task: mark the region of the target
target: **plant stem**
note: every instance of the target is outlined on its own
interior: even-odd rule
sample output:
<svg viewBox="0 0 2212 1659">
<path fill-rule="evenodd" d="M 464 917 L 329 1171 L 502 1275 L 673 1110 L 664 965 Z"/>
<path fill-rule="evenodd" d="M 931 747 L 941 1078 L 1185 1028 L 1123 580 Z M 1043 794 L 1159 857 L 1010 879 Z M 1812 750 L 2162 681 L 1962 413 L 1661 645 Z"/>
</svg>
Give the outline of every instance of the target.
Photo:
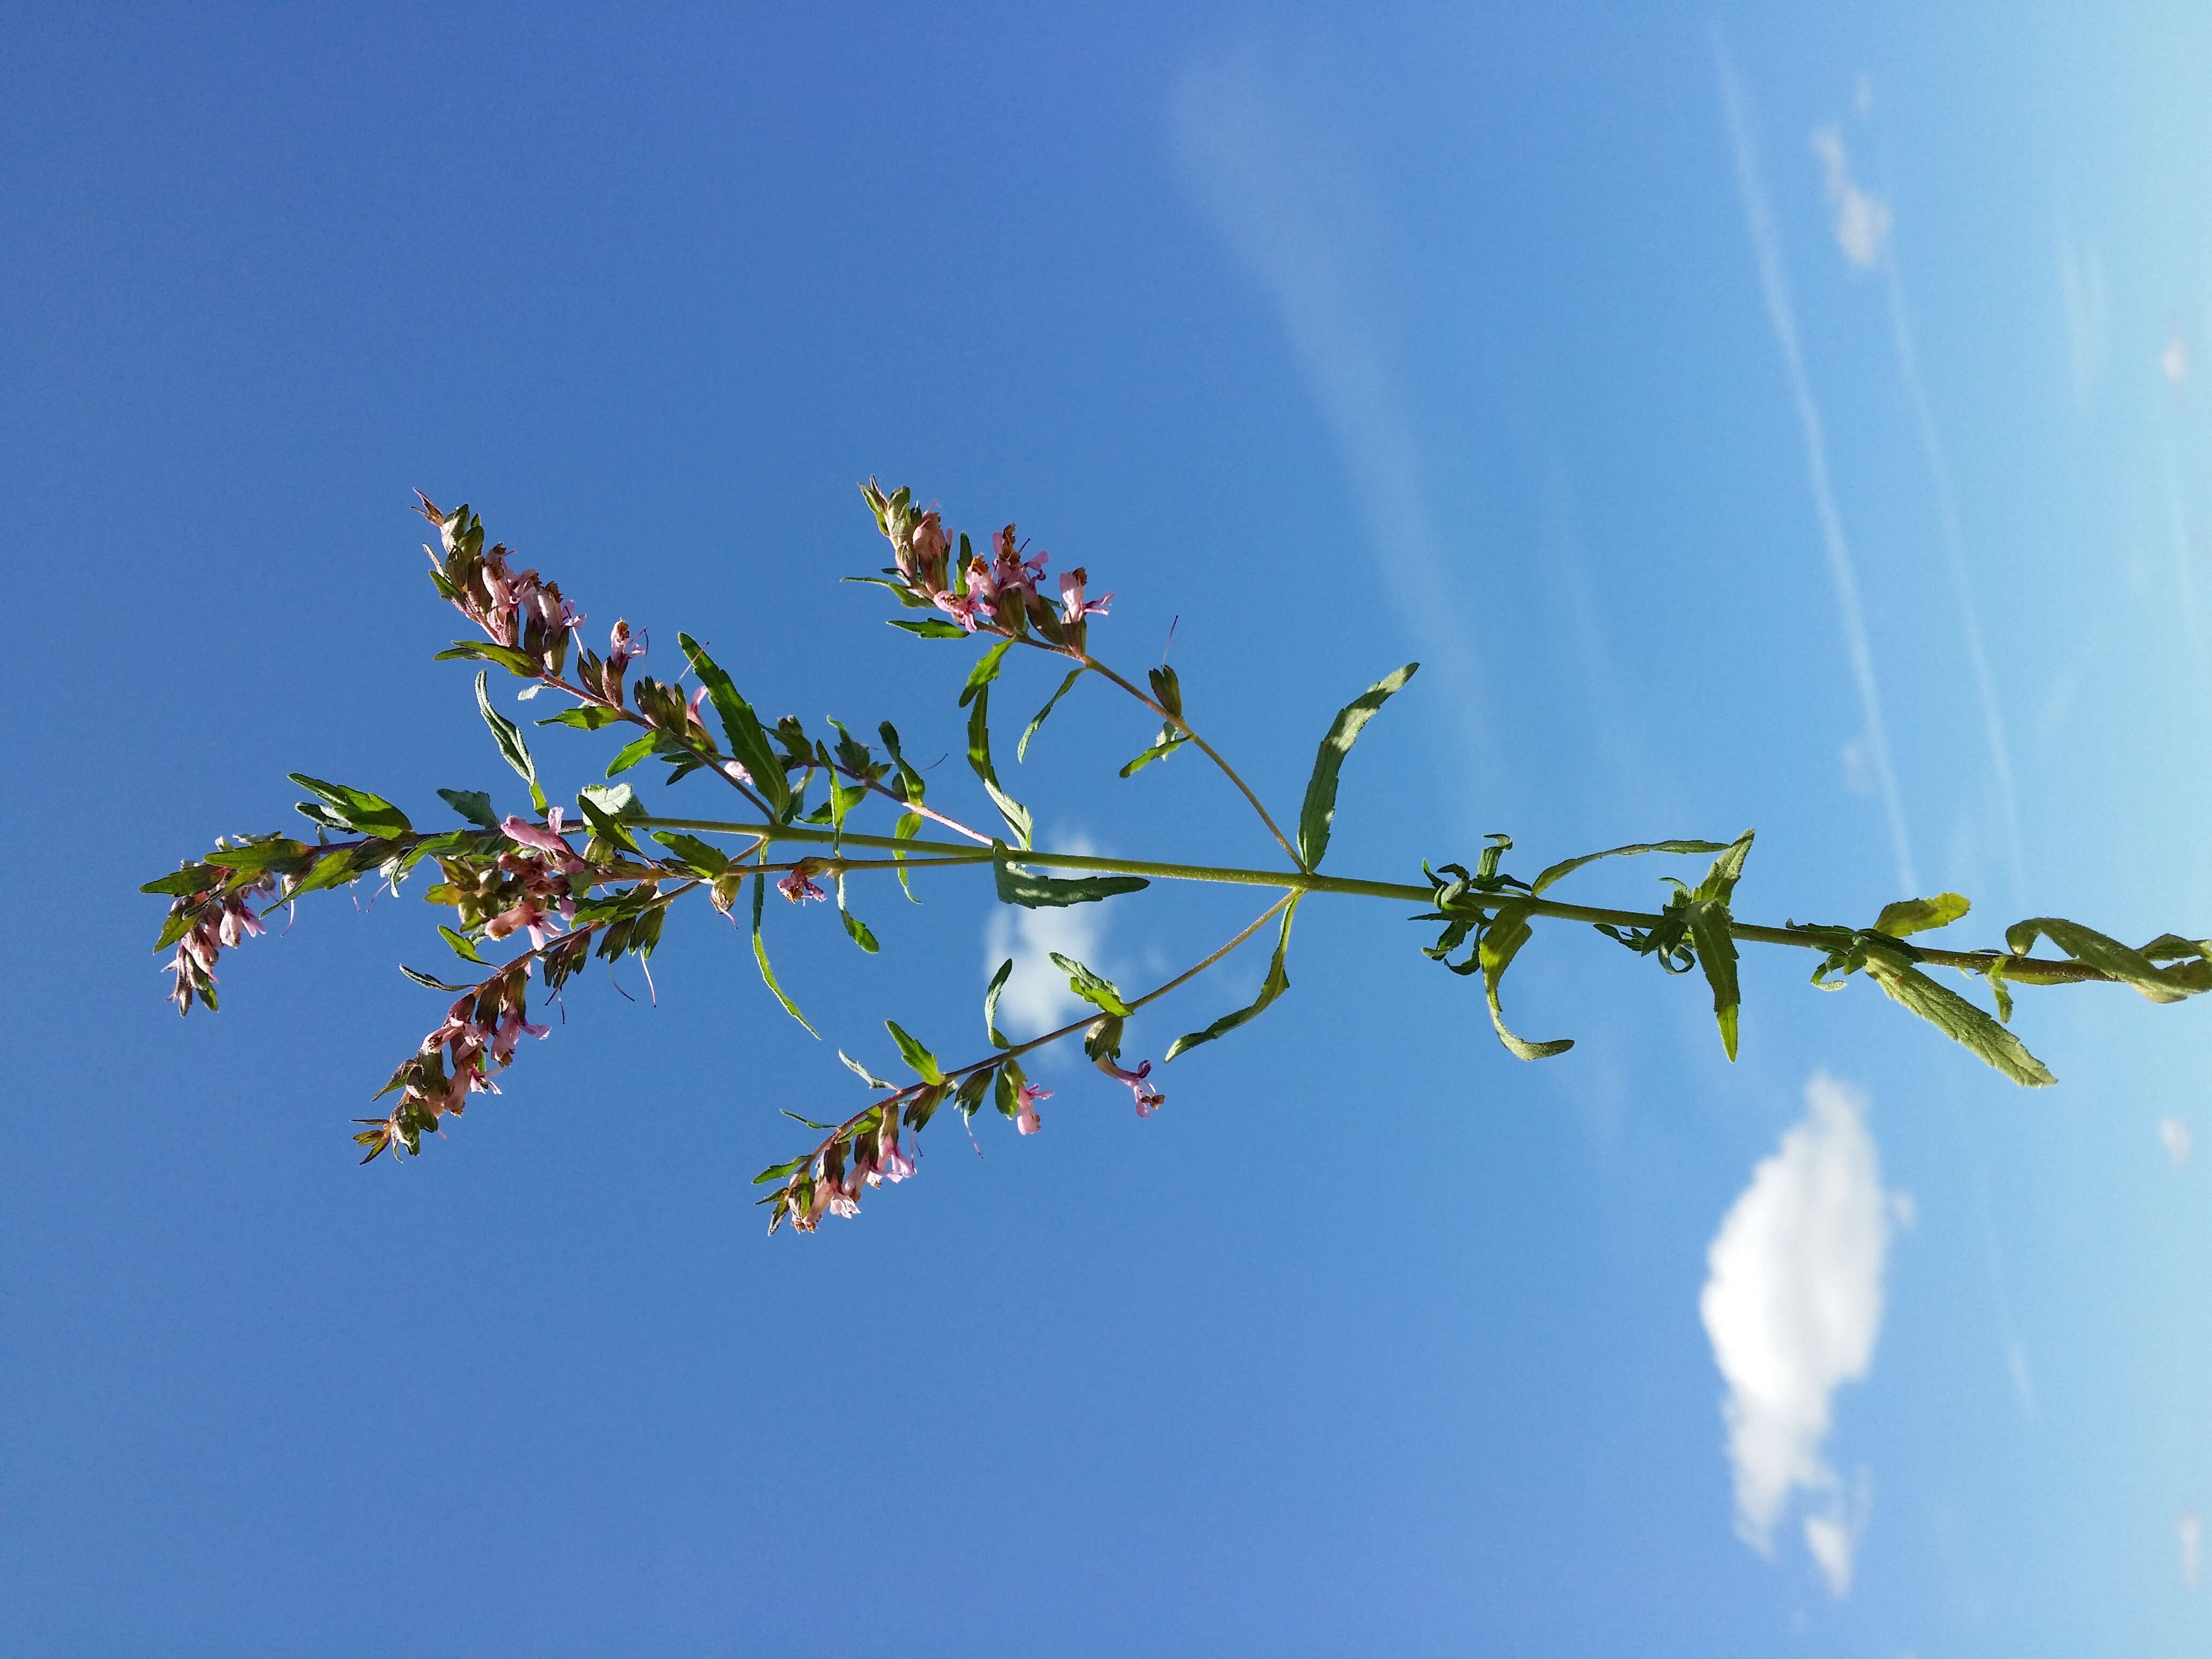
<svg viewBox="0 0 2212 1659">
<path fill-rule="evenodd" d="M 1243 796 L 1293 866 L 1303 867 L 1304 862 L 1255 793 L 1230 763 L 1180 714 L 1172 714 L 1144 690 L 1084 650 L 1056 652 L 1068 655 L 1120 687 L 1160 717 L 1164 724 L 1180 729 L 1222 772 Z"/>
<path fill-rule="evenodd" d="M 1434 902 L 1434 890 L 1425 886 L 1321 875 L 1317 872 L 1171 863 L 1108 856 L 1008 849 L 1009 861 L 1034 866 L 1218 884 L 1267 887 L 1293 892 L 1376 898 L 1428 906 Z M 2002 960 L 2006 982 L 2019 985 L 2112 981 L 2113 976 L 2081 962 L 2011 955 L 1990 950 L 1967 951 L 1913 946 L 1919 962 L 1979 975 L 1995 960 Z M 1571 904 L 1510 893 L 1468 898 L 1468 904 L 1490 912 L 1505 902 L 1524 907 L 1529 916 L 1647 931 L 1663 921 L 1659 914 Z M 638 822 L 663 828 L 750 836 L 828 844 L 831 832 L 796 826 L 653 817 Z M 839 839 L 846 845 L 921 854 L 975 865 L 988 861 L 959 843 L 906 840 L 846 832 Z M 1732 936 L 1748 943 L 1825 951 L 1827 945 L 1803 930 L 1730 921 Z"/>
</svg>

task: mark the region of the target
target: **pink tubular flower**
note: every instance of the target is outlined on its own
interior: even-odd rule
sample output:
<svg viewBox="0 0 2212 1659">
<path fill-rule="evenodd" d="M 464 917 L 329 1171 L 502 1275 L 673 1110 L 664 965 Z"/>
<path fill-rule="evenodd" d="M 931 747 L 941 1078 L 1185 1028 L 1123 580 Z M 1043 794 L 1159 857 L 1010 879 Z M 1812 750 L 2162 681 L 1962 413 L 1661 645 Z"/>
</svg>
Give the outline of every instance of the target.
<svg viewBox="0 0 2212 1659">
<path fill-rule="evenodd" d="M 573 850 L 562 836 L 563 810 L 556 805 L 549 811 L 547 825 L 542 827 L 530 823 L 518 817 L 511 816 L 503 820 L 501 826 L 502 831 L 519 844 L 538 850 L 566 857 L 573 854 Z"/>
<path fill-rule="evenodd" d="M 625 620 L 618 619 L 611 630 L 606 659 L 607 667 L 615 674 L 620 675 L 631 662 L 643 658 L 647 654 L 649 643 L 648 630 L 641 629 L 632 633 Z"/>
<path fill-rule="evenodd" d="M 778 890 L 792 903 L 802 903 L 809 900 L 823 900 L 826 896 L 824 891 L 810 879 L 810 865 L 803 860 L 777 883 Z"/>
<path fill-rule="evenodd" d="M 975 593 L 957 594 L 948 590 L 938 592 L 931 597 L 937 608 L 949 616 L 968 632 L 972 633 L 976 630 L 979 599 Z"/>
<path fill-rule="evenodd" d="M 1091 615 L 1106 615 L 1114 594 L 1109 592 L 1095 600 L 1086 601 L 1085 596 L 1086 573 L 1084 568 L 1079 567 L 1062 574 L 1059 581 L 1066 622 L 1072 625 Z"/>
<path fill-rule="evenodd" d="M 689 720 L 703 732 L 706 729 L 701 713 L 702 707 L 709 695 L 708 689 L 702 684 L 693 694 L 687 702 L 687 711 Z"/>
<path fill-rule="evenodd" d="M 1143 1061 L 1134 1071 L 1124 1070 L 1114 1062 L 1110 1057 L 1102 1057 L 1097 1062 L 1099 1069 L 1132 1089 L 1137 1114 L 1141 1118 L 1147 1118 L 1164 1103 L 1164 1095 L 1151 1088 L 1146 1082 L 1152 1069 L 1152 1061 Z"/>
<path fill-rule="evenodd" d="M 1041 1120 L 1036 1109 L 1036 1102 L 1051 1097 L 1053 1091 L 1024 1083 L 1019 1090 L 1017 1126 L 1018 1132 L 1024 1135 L 1035 1133 L 1041 1128 Z"/>
</svg>

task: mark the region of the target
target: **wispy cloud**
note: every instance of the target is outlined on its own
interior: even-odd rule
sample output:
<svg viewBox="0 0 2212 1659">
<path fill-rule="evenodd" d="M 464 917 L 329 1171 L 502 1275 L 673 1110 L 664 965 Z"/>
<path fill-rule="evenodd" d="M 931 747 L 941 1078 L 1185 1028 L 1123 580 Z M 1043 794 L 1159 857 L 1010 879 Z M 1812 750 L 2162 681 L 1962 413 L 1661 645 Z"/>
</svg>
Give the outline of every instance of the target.
<svg viewBox="0 0 2212 1659">
<path fill-rule="evenodd" d="M 1807 1085 L 1807 1116 L 1784 1133 L 1778 1151 L 1759 1164 L 1711 1244 L 1700 1313 L 1728 1393 L 1723 1407 L 1735 1480 L 1737 1532 L 1754 1550 L 1771 1556 L 1774 1533 L 1794 1494 L 1802 1492 L 1820 1500 L 1802 1522 L 1806 1544 L 1833 1595 L 1848 1592 L 1856 1547 L 1870 1510 L 1870 1480 L 1863 1469 L 1846 1484 L 1823 1456 L 1836 1389 L 1868 1374 L 1881 1324 L 1890 1217 L 1875 1143 L 1865 1126 L 1860 1097 L 1821 1073 Z"/>
<path fill-rule="evenodd" d="M 1011 957 L 1015 966 L 998 1004 L 1000 1024 L 1023 1036 L 1035 1036 L 1073 1021 L 1088 1006 L 1072 993 L 1067 975 L 1049 960 L 1054 951 L 1098 969 L 1105 937 L 1105 905 L 1092 904 L 1056 908 L 994 907 L 985 925 L 985 980 Z M 1078 836 L 1066 838 L 1063 850 L 1086 856 L 1096 850 L 1085 838 Z"/>
<path fill-rule="evenodd" d="M 1913 411 L 1920 445 L 1930 472 L 1950 574 L 2003 819 L 2016 902 L 2026 902 L 2027 883 L 2017 790 L 2006 730 L 1995 686 L 1972 584 L 1950 468 L 1920 368 L 1894 242 L 1888 246 L 1886 264 L 1890 317 L 1901 377 Z"/>
<path fill-rule="evenodd" d="M 1809 480 L 1865 729 L 1863 736 L 1886 812 L 1900 884 L 1908 892 L 1917 889 L 1901 796 L 1893 768 L 1854 563 L 1835 501 L 1823 425 L 1806 370 L 1778 234 L 1762 178 L 1748 98 L 1717 31 L 1713 44 L 1721 100 L 1768 317 L 1781 351 L 1805 442 Z"/>
<path fill-rule="evenodd" d="M 1833 215 L 1833 228 L 1839 246 L 1852 266 L 1863 270 L 1873 270 L 1881 262 L 1892 226 L 1892 213 L 1887 201 L 1860 186 L 1850 175 L 1846 151 L 1839 128 L 1831 126 L 1816 131 L 1811 137 L 1812 149 L 1822 164 L 1826 193 Z"/>
<path fill-rule="evenodd" d="M 1366 233 L 1348 206 L 1364 194 L 1345 185 L 1343 163 L 1289 120 L 1255 62 L 1237 58 L 1189 68 L 1177 82 L 1170 110 L 1171 137 L 1188 184 L 1225 240 L 1255 273 L 1273 303 L 1297 362 L 1341 453 L 1364 514 L 1386 592 L 1432 671 L 1443 676 L 1468 755 L 1483 775 L 1473 781 L 1494 796 L 1504 780 L 1488 714 L 1490 699 L 1480 659 L 1467 642 L 1466 629 L 1437 599 L 1468 586 L 1448 565 L 1421 486 L 1421 459 L 1413 427 L 1368 319 L 1375 309 L 1359 294 L 1345 252 Z"/>
<path fill-rule="evenodd" d="M 2158 1126 L 2159 1139 L 2174 1167 L 2179 1169 L 2186 1164 L 2192 1149 L 2192 1134 L 2188 1122 L 2177 1116 L 2167 1116 L 2160 1121 Z"/>
</svg>

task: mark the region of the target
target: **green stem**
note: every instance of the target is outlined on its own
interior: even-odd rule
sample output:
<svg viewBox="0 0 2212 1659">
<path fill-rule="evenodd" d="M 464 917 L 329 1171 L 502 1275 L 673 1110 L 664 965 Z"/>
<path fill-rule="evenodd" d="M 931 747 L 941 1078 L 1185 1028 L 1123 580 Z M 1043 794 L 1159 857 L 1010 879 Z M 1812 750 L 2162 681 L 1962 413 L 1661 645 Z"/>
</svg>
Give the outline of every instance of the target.
<svg viewBox="0 0 2212 1659">
<path fill-rule="evenodd" d="M 1009 856 L 1024 866 L 1216 884 L 1267 887 L 1294 893 L 1315 893 L 1384 899 L 1428 907 L 1435 899 L 1429 887 L 1322 875 L 1313 872 L 1140 860 L 1107 855 L 1059 854 L 1015 849 Z M 2002 959 L 2008 984 L 2039 984 L 2112 981 L 2113 976 L 2081 962 L 2008 955 L 1988 950 L 1968 951 L 1914 946 L 1920 962 L 1980 975 L 1993 960 Z M 1507 902 L 1523 907 L 1529 916 L 1620 928 L 1650 929 L 1664 919 L 1658 914 L 1570 904 L 1508 893 L 1469 899 L 1468 904 L 1489 912 Z M 799 826 L 653 817 L 638 822 L 663 828 L 829 844 L 833 834 Z M 846 845 L 926 854 L 973 865 L 988 861 L 963 844 L 871 836 L 848 831 L 836 838 Z M 1729 932 L 1738 939 L 1750 943 L 1825 951 L 1827 945 L 1802 931 L 1731 921 Z"/>
<path fill-rule="evenodd" d="M 1293 865 L 1302 866 L 1304 862 L 1253 790 L 1222 756 L 1180 714 L 1171 714 L 1151 696 L 1085 652 L 1073 653 L 1080 662 L 1130 694 L 1162 719 L 1164 724 L 1181 729 L 1192 743 L 1214 763 L 1244 797 Z"/>
</svg>

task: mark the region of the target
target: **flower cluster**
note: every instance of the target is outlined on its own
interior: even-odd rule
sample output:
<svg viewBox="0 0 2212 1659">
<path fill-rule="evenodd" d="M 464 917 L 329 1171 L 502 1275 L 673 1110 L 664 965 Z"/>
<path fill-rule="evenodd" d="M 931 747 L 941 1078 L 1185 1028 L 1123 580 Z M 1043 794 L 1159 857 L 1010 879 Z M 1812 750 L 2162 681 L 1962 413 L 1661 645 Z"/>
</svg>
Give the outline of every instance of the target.
<svg viewBox="0 0 2212 1659">
<path fill-rule="evenodd" d="M 453 853 L 440 858 L 443 881 L 425 895 L 432 902 L 453 905 L 465 932 L 480 928 L 485 937 L 495 941 L 526 933 L 533 949 L 542 947 L 556 923 L 563 927 L 573 924 L 575 898 L 596 882 L 599 874 L 571 848 L 562 832 L 563 808 L 552 807 L 543 827 L 510 815 L 499 826 L 510 845 L 489 859 L 474 853 Z"/>
<path fill-rule="evenodd" d="M 934 607 L 967 634 L 984 632 L 1021 640 L 1036 636 L 1049 647 L 1079 654 L 1085 649 L 1087 617 L 1107 614 L 1113 593 L 1086 599 L 1087 573 L 1080 566 L 1060 574 L 1059 607 L 1038 592 L 1049 556 L 1041 552 L 1024 559 L 1011 523 L 995 533 L 990 556 L 975 554 L 963 533 L 956 556 L 936 509 L 917 512 L 906 488 L 887 495 L 872 478 L 862 489 L 896 561 L 884 574 L 896 580 L 887 583 L 909 608 Z"/>
<path fill-rule="evenodd" d="M 436 1130 L 439 1120 L 448 1111 L 459 1114 L 471 1092 L 500 1092 L 490 1074 L 509 1065 L 522 1036 L 544 1039 L 550 1029 L 527 1019 L 526 986 L 532 958 L 525 957 L 469 989 L 450 1006 L 446 1019 L 425 1037 L 418 1053 L 402 1064 L 380 1093 L 401 1092 L 401 1101 L 387 1118 L 355 1120 L 367 1127 L 354 1137 L 356 1144 L 368 1148 L 363 1164 L 390 1150 L 419 1155 L 421 1133 Z"/>
<path fill-rule="evenodd" d="M 938 1091 L 923 1091 L 927 1100 L 909 1104 L 902 1114 L 902 1094 L 873 1106 L 836 1130 L 813 1153 L 774 1172 L 788 1179 L 771 1197 L 771 1229 L 787 1218 L 798 1231 L 813 1231 L 824 1213 L 848 1218 L 857 1213 L 862 1192 L 886 1182 L 899 1182 L 917 1171 L 913 1145 L 901 1145 L 902 1115 L 917 1132 L 933 1109 Z"/>
<path fill-rule="evenodd" d="M 214 968 L 221 951 L 264 932 L 264 925 L 252 906 L 255 896 L 274 894 L 277 886 L 273 874 L 264 872 L 240 884 L 174 897 L 172 903 L 168 933 L 182 928 L 175 955 L 163 968 L 174 977 L 170 996 L 181 1015 L 188 1015 L 196 999 L 212 1011 L 217 1006 Z"/>
<path fill-rule="evenodd" d="M 510 565 L 511 550 L 497 543 L 486 550 L 480 521 L 466 505 L 449 514 L 418 494 L 421 514 L 439 527 L 442 551 L 423 547 L 432 562 L 431 576 L 441 594 L 486 634 L 495 647 L 514 656 L 500 658 L 518 672 L 559 676 L 565 663 L 569 637 L 583 617 L 561 594 L 557 583 L 543 581 L 535 569 L 514 571 Z"/>
</svg>

